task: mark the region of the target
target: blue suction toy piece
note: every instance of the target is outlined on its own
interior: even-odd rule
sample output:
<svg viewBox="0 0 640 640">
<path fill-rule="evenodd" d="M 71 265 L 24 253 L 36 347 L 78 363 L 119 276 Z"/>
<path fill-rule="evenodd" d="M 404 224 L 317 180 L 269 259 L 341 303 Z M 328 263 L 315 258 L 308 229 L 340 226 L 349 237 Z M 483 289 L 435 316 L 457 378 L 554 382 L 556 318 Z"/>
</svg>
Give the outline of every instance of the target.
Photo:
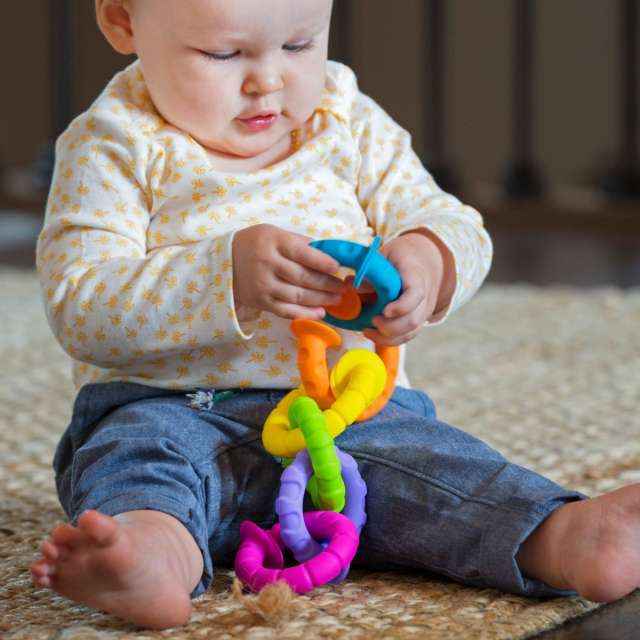
<svg viewBox="0 0 640 640">
<path fill-rule="evenodd" d="M 372 327 L 372 321 L 375 316 L 382 314 L 384 307 L 398 297 L 402 288 L 402 284 L 399 274 L 393 265 L 377 251 L 382 239 L 377 235 L 370 246 L 362 245 L 351 241 L 331 239 L 311 242 L 310 246 L 320 250 L 337 260 L 341 265 L 353 269 L 356 273 L 354 285 L 357 289 L 365 278 L 375 288 L 377 299 L 373 303 L 363 305 L 361 312 L 356 318 L 346 320 L 335 317 L 327 313 L 323 320 L 337 327 L 357 331 Z"/>
<path fill-rule="evenodd" d="M 375 236 L 374 240 L 369 248 L 356 273 L 353 284 L 356 289 L 360 287 L 372 259 L 381 243 L 381 239 L 380 236 Z"/>
</svg>

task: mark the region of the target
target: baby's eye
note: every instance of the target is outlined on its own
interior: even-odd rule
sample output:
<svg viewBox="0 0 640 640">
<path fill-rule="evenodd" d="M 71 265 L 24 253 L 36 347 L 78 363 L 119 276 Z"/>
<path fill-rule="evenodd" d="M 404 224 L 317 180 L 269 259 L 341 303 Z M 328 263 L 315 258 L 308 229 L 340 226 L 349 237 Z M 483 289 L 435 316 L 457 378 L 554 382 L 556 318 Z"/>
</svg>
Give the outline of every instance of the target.
<svg viewBox="0 0 640 640">
<path fill-rule="evenodd" d="M 291 52 L 300 52 L 312 48 L 313 44 L 312 40 L 301 43 L 287 44 L 283 45 L 283 50 Z"/>
<path fill-rule="evenodd" d="M 224 52 L 213 52 L 201 51 L 201 53 L 209 59 L 221 61 L 228 60 L 238 55 L 240 53 L 237 49 L 236 51 Z"/>
</svg>

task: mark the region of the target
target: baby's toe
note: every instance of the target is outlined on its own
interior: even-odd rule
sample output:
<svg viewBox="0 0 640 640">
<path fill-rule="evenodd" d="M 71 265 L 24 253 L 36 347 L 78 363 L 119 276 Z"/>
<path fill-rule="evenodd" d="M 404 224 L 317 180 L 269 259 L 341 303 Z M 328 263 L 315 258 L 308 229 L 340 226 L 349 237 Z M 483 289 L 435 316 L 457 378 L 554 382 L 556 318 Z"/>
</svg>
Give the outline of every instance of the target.
<svg viewBox="0 0 640 640">
<path fill-rule="evenodd" d="M 87 541 L 87 537 L 85 533 L 79 529 L 70 525 L 60 525 L 54 529 L 51 535 L 51 538 L 54 544 L 58 546 L 62 545 L 72 549 Z"/>
<path fill-rule="evenodd" d="M 47 577 L 51 575 L 55 574 L 55 566 L 45 559 L 41 559 L 32 563 L 31 568 L 32 576 L 39 578 Z"/>
<path fill-rule="evenodd" d="M 42 576 L 32 573 L 32 581 L 36 586 L 43 587 L 51 587 L 51 581 L 50 577 L 46 575 Z"/>
<path fill-rule="evenodd" d="M 114 541 L 118 527 L 118 523 L 111 517 L 93 510 L 89 510 L 81 514 L 78 521 L 78 528 L 82 531 L 94 542 L 100 545 L 106 545 L 110 544 Z"/>
<path fill-rule="evenodd" d="M 58 547 L 50 541 L 46 540 L 48 541 L 43 542 L 40 548 L 40 550 L 45 559 L 51 562 L 54 562 L 60 558 L 60 552 Z"/>
</svg>

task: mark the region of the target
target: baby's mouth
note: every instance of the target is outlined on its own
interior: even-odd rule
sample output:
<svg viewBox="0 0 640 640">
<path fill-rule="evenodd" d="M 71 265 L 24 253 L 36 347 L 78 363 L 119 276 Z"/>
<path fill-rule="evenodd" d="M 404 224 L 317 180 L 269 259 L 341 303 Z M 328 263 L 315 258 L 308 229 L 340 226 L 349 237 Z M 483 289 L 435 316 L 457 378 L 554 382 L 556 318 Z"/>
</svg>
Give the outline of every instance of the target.
<svg viewBox="0 0 640 640">
<path fill-rule="evenodd" d="M 278 114 L 274 112 L 263 112 L 250 117 L 237 119 L 252 131 L 262 131 L 268 129 L 274 124 L 278 117 Z"/>
</svg>

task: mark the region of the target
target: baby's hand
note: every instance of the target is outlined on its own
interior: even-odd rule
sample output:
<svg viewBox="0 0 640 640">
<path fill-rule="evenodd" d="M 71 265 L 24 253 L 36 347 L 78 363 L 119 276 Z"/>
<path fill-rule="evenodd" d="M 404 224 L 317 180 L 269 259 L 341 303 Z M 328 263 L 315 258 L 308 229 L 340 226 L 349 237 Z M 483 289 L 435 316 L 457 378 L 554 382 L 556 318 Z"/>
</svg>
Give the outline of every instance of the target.
<svg viewBox="0 0 640 640">
<path fill-rule="evenodd" d="M 453 284 L 451 280 L 453 267 L 447 248 L 441 250 L 436 241 L 427 235 L 420 232 L 409 232 L 394 239 L 383 245 L 379 251 L 398 269 L 404 287 L 399 298 L 386 306 L 382 316 L 376 316 L 373 320 L 374 329 L 365 329 L 364 335 L 378 344 L 389 346 L 399 345 L 407 342 L 416 336 L 426 321 L 432 317 L 436 308 L 444 307 L 452 294 Z"/>
<path fill-rule="evenodd" d="M 345 286 L 341 280 L 333 275 L 339 268 L 338 262 L 323 252 L 309 246 L 310 238 L 284 230 L 269 224 L 259 224 L 243 229 L 235 234 L 232 247 L 234 296 L 236 303 L 273 313 L 284 318 L 304 317 L 319 320 L 325 316 L 324 305 L 334 305 L 338 303 Z"/>
</svg>

